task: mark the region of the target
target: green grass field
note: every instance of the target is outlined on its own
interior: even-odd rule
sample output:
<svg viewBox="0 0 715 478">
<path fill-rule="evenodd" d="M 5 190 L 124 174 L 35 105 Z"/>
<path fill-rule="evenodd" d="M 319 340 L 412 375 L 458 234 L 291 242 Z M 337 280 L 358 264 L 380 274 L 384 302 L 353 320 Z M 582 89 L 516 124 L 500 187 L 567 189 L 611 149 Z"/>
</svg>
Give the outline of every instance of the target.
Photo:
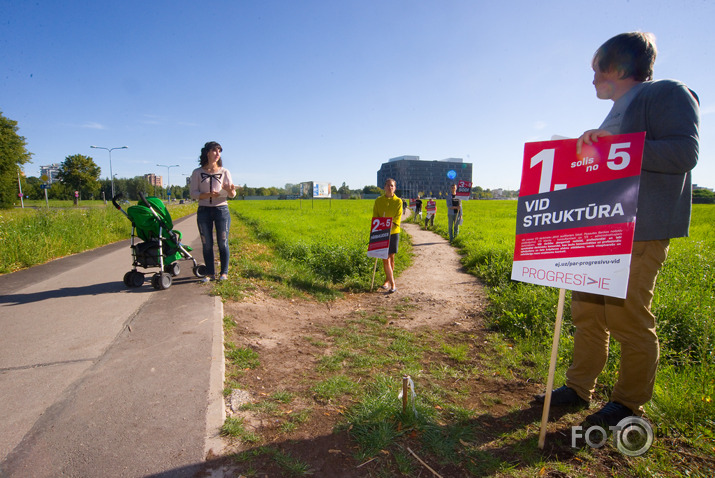
<svg viewBox="0 0 715 478">
<path fill-rule="evenodd" d="M 130 237 L 132 223 L 109 203 L 105 206 L 103 201 L 82 201 L 79 207 L 72 206 L 72 201 L 51 201 L 48 209 L 43 201 L 25 201 L 25 208 L 18 208 L 0 211 L 0 274 L 16 271 L 58 258 L 92 249 Z M 195 212 L 197 207 L 195 203 L 183 205 L 171 205 L 169 210 L 173 220 Z"/>
<path fill-rule="evenodd" d="M 301 288 L 297 276 L 301 277 L 305 288 L 316 290 L 321 289 L 326 293 L 317 295 L 326 298 L 336 297 L 339 291 L 364 291 L 369 289 L 376 260 L 366 256 L 372 213 L 373 200 L 292 200 L 287 201 L 243 201 L 231 203 L 233 215 L 248 226 L 259 242 L 269 245 L 279 260 L 267 265 L 276 277 L 281 277 L 281 264 L 289 263 L 298 271 L 292 275 L 292 283 Z M 397 255 L 396 268 L 398 273 L 410 264 L 410 240 L 406 234 L 401 234 L 399 251 Z M 380 286 L 384 280 L 381 261 L 378 265 L 375 281 Z"/>
</svg>

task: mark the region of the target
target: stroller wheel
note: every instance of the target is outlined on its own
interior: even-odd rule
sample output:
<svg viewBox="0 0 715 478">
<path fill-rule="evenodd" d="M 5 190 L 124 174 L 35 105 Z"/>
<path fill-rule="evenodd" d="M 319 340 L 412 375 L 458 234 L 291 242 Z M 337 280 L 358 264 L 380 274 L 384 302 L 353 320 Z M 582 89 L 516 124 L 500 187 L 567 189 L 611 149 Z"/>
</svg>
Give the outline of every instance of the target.
<svg viewBox="0 0 715 478">
<path fill-rule="evenodd" d="M 136 271 L 135 270 L 132 276 L 131 283 L 132 281 L 132 287 L 140 287 L 143 285 L 145 277 L 144 274 Z"/>
<path fill-rule="evenodd" d="M 199 265 L 194 267 L 193 270 L 194 275 L 199 278 L 202 278 L 207 276 L 207 269 L 206 265 L 202 264 Z"/>
<path fill-rule="evenodd" d="M 127 287 L 134 288 L 141 287 L 144 282 L 144 274 L 134 270 L 133 270 L 126 273 L 124 277 L 124 282 Z"/>
<path fill-rule="evenodd" d="M 152 286 L 157 290 L 165 290 L 171 287 L 172 282 L 172 278 L 170 274 L 166 273 L 157 273 L 152 276 Z"/>
<path fill-rule="evenodd" d="M 164 269 L 165 272 L 172 275 L 173 276 L 178 276 L 180 273 L 180 269 L 181 271 L 180 265 L 177 261 L 173 263 L 165 266 Z"/>
</svg>

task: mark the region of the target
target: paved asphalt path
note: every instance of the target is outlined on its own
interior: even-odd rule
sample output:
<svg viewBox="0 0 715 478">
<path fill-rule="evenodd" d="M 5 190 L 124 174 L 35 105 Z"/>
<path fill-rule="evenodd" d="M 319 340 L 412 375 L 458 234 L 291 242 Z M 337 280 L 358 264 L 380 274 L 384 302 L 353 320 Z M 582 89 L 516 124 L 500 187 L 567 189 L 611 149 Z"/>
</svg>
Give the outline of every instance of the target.
<svg viewBox="0 0 715 478">
<path fill-rule="evenodd" d="M 200 284 L 192 272 L 192 261 L 180 261 L 182 270 L 168 290 L 155 291 L 150 283 L 151 274 L 159 269 L 148 269 L 144 286 L 129 290 L 123 283 L 123 275 L 131 269 L 131 254 L 128 240 L 15 273 L 0 276 L 0 477 L 100 477 L 191 476 L 199 470 L 209 449 L 220 453 L 221 441 L 217 434 L 224 418 L 222 393 L 224 364 L 221 300 L 208 294 L 212 286 Z M 203 262 L 194 215 L 176 222 L 174 227 L 183 233 L 183 242 L 193 247 L 192 254 L 199 263 Z"/>
</svg>

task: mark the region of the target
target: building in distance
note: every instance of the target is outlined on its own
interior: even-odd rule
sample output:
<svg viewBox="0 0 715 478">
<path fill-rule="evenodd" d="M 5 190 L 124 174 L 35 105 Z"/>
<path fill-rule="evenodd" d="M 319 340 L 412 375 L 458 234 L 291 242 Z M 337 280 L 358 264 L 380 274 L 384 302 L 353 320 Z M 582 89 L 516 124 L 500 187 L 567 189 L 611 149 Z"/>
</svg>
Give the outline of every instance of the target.
<svg viewBox="0 0 715 478">
<path fill-rule="evenodd" d="M 382 188 L 387 178 L 393 178 L 397 182 L 396 195 L 404 199 L 415 198 L 419 195 L 430 197 L 446 197 L 452 184 L 456 184 L 460 181 L 472 182 L 472 163 L 465 163 L 462 158 L 449 158 L 441 160 L 420 160 L 418 156 L 405 156 L 394 157 L 383 163 L 377 174 L 377 185 Z"/>
<path fill-rule="evenodd" d="M 58 174 L 61 166 L 59 163 L 55 163 L 47 166 L 40 166 L 40 177 L 47 177 L 47 183 L 52 184 L 58 180 Z"/>
<path fill-rule="evenodd" d="M 149 174 L 145 174 L 144 177 L 151 185 L 160 188 L 164 187 L 163 186 L 162 176 L 158 176 L 155 174 L 151 173 Z"/>
</svg>

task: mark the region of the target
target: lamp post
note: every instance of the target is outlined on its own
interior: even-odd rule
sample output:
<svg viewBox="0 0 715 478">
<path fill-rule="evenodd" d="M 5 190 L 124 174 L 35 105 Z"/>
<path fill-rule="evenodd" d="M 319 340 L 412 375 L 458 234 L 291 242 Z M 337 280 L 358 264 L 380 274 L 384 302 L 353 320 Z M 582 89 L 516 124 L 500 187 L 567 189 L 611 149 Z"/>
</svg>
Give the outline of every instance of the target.
<svg viewBox="0 0 715 478">
<path fill-rule="evenodd" d="M 179 167 L 179 165 L 163 165 L 157 164 L 158 167 L 166 167 L 167 169 L 167 198 L 170 203 L 171 196 L 170 193 L 170 168 L 175 167 Z"/>
<path fill-rule="evenodd" d="M 113 199 L 115 194 L 114 183 L 114 176 L 112 170 L 111 151 L 117 149 L 126 149 L 129 147 L 127 146 L 118 147 L 110 148 L 102 147 L 91 145 L 90 148 L 107 150 L 109 154 L 110 173 L 111 183 L 111 187 L 112 197 Z"/>
</svg>

